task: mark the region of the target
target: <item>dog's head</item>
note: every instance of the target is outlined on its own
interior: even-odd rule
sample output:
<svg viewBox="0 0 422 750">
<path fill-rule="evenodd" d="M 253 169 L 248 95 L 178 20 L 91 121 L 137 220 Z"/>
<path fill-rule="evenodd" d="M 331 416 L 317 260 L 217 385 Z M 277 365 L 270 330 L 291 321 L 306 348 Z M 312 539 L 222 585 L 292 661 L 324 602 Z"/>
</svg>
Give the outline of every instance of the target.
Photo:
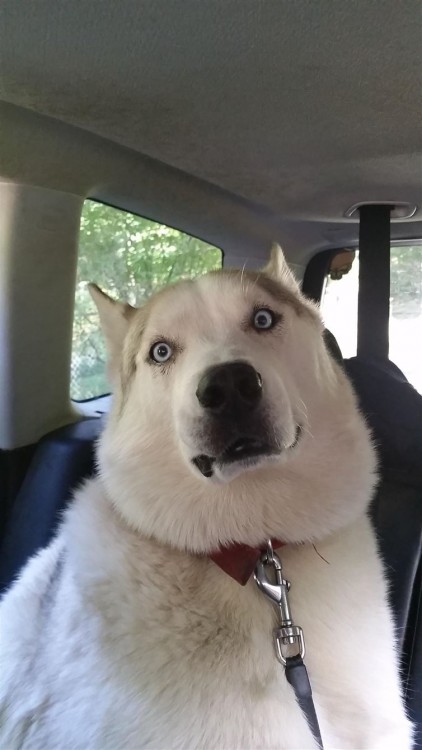
<svg viewBox="0 0 422 750">
<path fill-rule="evenodd" d="M 95 287 L 91 287 L 108 345 L 110 373 L 115 387 L 113 410 L 99 448 L 99 468 L 109 496 L 131 525 L 163 542 L 198 552 L 206 552 L 233 541 L 257 545 L 270 536 L 288 541 L 316 540 L 354 519 L 367 506 L 374 481 L 375 462 L 367 429 L 358 411 L 349 381 L 327 351 L 323 336 L 323 326 L 316 307 L 302 296 L 278 246 L 274 248 L 268 266 L 261 272 L 216 271 L 193 281 L 182 281 L 156 294 L 139 310 L 112 300 Z"/>
</svg>

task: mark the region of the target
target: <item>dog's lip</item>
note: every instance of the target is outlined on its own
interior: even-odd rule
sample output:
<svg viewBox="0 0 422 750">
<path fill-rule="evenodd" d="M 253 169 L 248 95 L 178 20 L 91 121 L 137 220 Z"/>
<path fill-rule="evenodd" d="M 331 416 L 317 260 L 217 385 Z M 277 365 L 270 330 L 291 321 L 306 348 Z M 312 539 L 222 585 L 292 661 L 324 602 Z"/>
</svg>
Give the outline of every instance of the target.
<svg viewBox="0 0 422 750">
<path fill-rule="evenodd" d="M 208 456 L 204 454 L 200 454 L 192 459 L 192 462 L 204 476 L 208 478 L 212 476 L 214 472 L 213 468 L 216 459 L 212 457 Z"/>
<path fill-rule="evenodd" d="M 302 433 L 302 426 L 298 424 L 296 428 L 295 435 L 293 442 L 286 448 L 290 450 L 296 447 L 301 437 Z"/>
<path fill-rule="evenodd" d="M 269 442 L 264 439 L 246 436 L 238 438 L 228 445 L 221 455 L 217 458 L 217 462 L 221 465 L 230 464 L 236 462 L 245 460 L 263 455 L 270 455 L 278 452 L 275 448 L 271 446 Z"/>
<path fill-rule="evenodd" d="M 200 454 L 193 458 L 192 462 L 205 477 L 210 478 L 214 473 L 214 469 L 216 464 L 222 467 L 237 463 L 248 463 L 261 456 L 274 456 L 281 453 L 281 449 L 275 445 L 271 445 L 267 440 L 251 436 L 241 436 L 232 441 L 218 457 L 211 456 L 204 454 Z M 302 429 L 301 425 L 297 425 L 293 442 L 285 448 L 289 451 L 296 447 L 302 435 Z"/>
<path fill-rule="evenodd" d="M 275 448 L 270 445 L 268 441 L 263 439 L 252 436 L 240 436 L 231 442 L 219 456 L 210 456 L 205 454 L 201 454 L 193 458 L 192 462 L 206 478 L 213 475 L 215 463 L 221 467 L 239 462 L 246 461 L 266 455 L 271 455 L 278 452 Z"/>
</svg>

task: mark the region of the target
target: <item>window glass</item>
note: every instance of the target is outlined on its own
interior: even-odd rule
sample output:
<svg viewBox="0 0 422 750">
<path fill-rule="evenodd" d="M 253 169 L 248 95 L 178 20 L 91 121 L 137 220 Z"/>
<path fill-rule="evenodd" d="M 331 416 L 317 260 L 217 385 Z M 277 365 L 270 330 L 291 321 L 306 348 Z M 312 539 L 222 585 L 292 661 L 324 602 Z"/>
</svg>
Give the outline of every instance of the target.
<svg viewBox="0 0 422 750">
<path fill-rule="evenodd" d="M 391 247 L 390 313 L 389 330 L 390 358 L 401 370 L 418 391 L 422 392 L 422 245 Z M 321 309 L 326 327 L 334 334 L 345 358 L 356 356 L 357 341 L 358 261 L 358 252 L 356 256 L 349 271 L 343 275 L 334 273 L 334 277 L 341 275 L 341 278 L 327 278 L 321 304 Z"/>
<path fill-rule="evenodd" d="M 113 298 L 120 299 L 134 305 L 139 305 L 155 291 L 176 280 L 194 277 L 222 266 L 222 251 L 202 241 L 169 227 L 111 207 L 88 200 L 84 205 L 81 220 L 73 334 L 71 377 L 71 397 L 75 400 L 83 400 L 99 396 L 110 390 L 105 371 L 106 358 L 104 341 L 99 329 L 98 314 L 87 289 L 87 282 L 94 282 Z"/>
</svg>

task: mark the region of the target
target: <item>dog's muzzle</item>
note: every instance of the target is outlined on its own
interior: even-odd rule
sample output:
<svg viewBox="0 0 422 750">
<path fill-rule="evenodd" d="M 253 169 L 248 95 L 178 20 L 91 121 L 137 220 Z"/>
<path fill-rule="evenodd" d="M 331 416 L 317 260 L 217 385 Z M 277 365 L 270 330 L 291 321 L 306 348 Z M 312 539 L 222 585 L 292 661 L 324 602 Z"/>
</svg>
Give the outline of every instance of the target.
<svg viewBox="0 0 422 750">
<path fill-rule="evenodd" d="M 276 456 L 281 452 L 282 446 L 276 439 L 263 403 L 263 381 L 261 375 L 247 362 L 240 360 L 209 367 L 201 376 L 196 392 L 196 396 L 204 414 L 203 441 L 204 451 L 194 457 L 192 462 L 205 477 L 212 477 L 217 467 L 222 471 L 234 464 L 244 464 L 245 468 L 256 465 L 265 457 Z M 295 438 L 295 443 L 299 436 L 298 432 Z"/>
</svg>

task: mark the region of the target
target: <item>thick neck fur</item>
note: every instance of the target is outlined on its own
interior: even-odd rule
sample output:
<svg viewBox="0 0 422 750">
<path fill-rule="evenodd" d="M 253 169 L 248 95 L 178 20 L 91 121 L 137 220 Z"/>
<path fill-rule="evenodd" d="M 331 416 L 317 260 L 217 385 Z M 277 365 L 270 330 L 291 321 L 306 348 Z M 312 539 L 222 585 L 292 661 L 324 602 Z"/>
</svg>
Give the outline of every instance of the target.
<svg viewBox="0 0 422 750">
<path fill-rule="evenodd" d="M 343 375 L 339 373 L 342 386 L 331 399 L 328 416 L 326 398 L 320 411 L 316 404 L 308 413 L 310 428 L 303 436 L 295 454 L 285 463 L 270 464 L 242 475 L 226 485 L 215 485 L 208 480 L 196 477 L 179 457 L 177 444 L 173 441 L 171 433 L 158 424 L 157 431 L 163 436 L 156 448 L 151 450 L 151 432 L 147 433 L 134 422 L 130 412 L 143 409 L 142 397 L 127 404 L 126 412 L 117 420 L 113 419 L 102 440 L 99 453 L 100 475 L 111 501 L 131 527 L 163 544 L 198 553 L 208 553 L 233 542 L 260 545 L 269 537 L 299 543 L 319 540 L 356 519 L 366 508 L 370 500 L 375 479 L 375 459 L 363 419 L 355 408 L 353 391 Z M 313 435 L 313 424 L 318 424 L 318 435 Z"/>
<path fill-rule="evenodd" d="M 116 632 L 125 637 L 142 631 L 144 624 L 150 631 L 151 645 L 154 640 L 154 627 L 171 632 L 173 638 L 177 638 L 180 625 L 180 637 L 186 638 L 186 614 L 194 627 L 197 646 L 203 634 L 205 642 L 210 632 L 221 635 L 221 641 L 227 649 L 227 638 L 232 648 L 238 640 L 244 648 L 245 639 L 250 640 L 255 629 L 270 636 L 263 647 L 268 659 L 262 670 L 262 680 L 276 669 L 270 634 L 275 622 L 275 612 L 263 599 L 252 578 L 244 588 L 226 575 L 205 555 L 197 555 L 181 551 L 148 538 L 129 528 L 107 497 L 100 480 L 92 480 L 84 489 L 68 512 L 64 527 L 67 553 L 86 607 L 106 613 L 107 628 L 116 638 Z M 261 670 L 257 662 L 253 667 L 255 674 Z"/>
</svg>

